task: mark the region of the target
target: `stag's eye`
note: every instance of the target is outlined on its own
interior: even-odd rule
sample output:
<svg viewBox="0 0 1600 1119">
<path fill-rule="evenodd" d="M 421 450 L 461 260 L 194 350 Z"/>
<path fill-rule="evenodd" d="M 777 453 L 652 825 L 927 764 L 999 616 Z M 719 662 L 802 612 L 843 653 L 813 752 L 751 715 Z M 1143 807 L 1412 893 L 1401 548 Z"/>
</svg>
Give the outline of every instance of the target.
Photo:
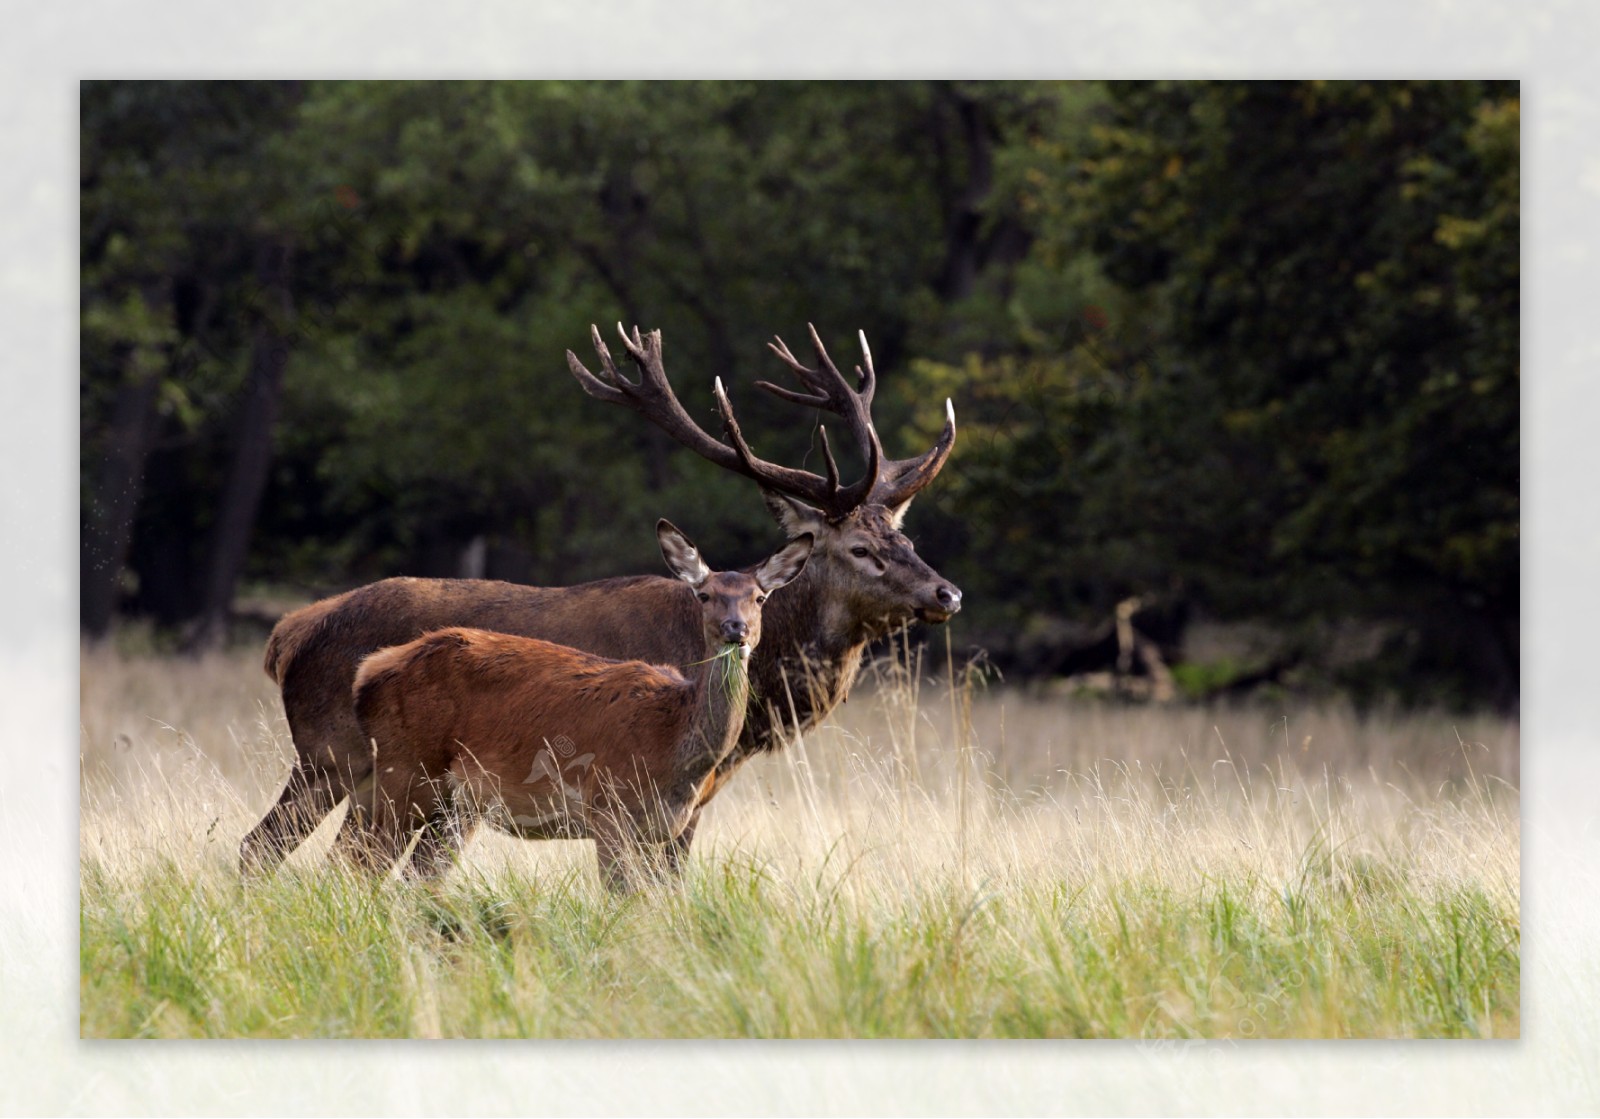
<svg viewBox="0 0 1600 1119">
<path fill-rule="evenodd" d="M 764 595 L 758 595 L 755 599 L 755 604 L 759 606 L 760 605 L 764 604 L 768 597 Z"/>
<path fill-rule="evenodd" d="M 708 593 L 703 592 L 699 592 L 697 596 L 700 602 L 708 602 L 710 597 Z"/>
<path fill-rule="evenodd" d="M 858 545 L 851 548 L 851 554 L 856 557 L 861 558 L 867 557 L 870 553 L 869 549 L 863 546 Z"/>
</svg>

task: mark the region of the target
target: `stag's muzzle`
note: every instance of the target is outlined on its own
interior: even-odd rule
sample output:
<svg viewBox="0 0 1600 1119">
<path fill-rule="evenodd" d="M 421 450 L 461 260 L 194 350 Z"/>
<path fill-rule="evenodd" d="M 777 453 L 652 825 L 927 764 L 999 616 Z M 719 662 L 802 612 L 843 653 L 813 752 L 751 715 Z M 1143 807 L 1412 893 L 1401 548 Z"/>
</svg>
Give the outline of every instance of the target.
<svg viewBox="0 0 1600 1119">
<path fill-rule="evenodd" d="M 925 603 L 916 610 L 917 616 L 921 621 L 931 624 L 942 624 L 961 609 L 962 593 L 953 584 L 941 583 L 935 587 L 931 595 L 931 601 Z"/>
</svg>

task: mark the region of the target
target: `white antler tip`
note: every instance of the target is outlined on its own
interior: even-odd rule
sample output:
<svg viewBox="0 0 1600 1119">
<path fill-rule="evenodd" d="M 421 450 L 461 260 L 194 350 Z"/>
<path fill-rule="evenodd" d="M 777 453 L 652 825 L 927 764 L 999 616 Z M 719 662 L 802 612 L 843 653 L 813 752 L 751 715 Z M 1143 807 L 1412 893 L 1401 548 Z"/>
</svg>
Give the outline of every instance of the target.
<svg viewBox="0 0 1600 1119">
<path fill-rule="evenodd" d="M 955 422 L 955 418 L 952 400 L 947 397 L 946 404 L 947 422 L 953 425 Z"/>
</svg>

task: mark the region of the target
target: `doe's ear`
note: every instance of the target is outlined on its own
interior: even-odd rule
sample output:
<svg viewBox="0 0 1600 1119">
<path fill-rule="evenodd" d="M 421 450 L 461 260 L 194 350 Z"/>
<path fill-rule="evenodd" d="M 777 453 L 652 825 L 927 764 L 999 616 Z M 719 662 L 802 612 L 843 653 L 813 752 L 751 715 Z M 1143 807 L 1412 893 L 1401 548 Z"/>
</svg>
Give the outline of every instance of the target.
<svg viewBox="0 0 1600 1119">
<path fill-rule="evenodd" d="M 786 584 L 799 575 L 805 566 L 813 547 L 814 537 L 810 532 L 803 533 L 761 564 L 754 572 L 754 577 L 763 591 L 770 592 Z"/>
<path fill-rule="evenodd" d="M 692 542 L 668 520 L 663 518 L 658 521 L 657 530 L 658 541 L 667 565 L 676 577 L 693 586 L 698 586 L 712 574 Z"/>
<path fill-rule="evenodd" d="M 761 493 L 770 512 L 787 537 L 793 539 L 807 532 L 819 534 L 826 522 L 824 514 L 821 510 L 778 491 L 762 487 Z"/>
</svg>

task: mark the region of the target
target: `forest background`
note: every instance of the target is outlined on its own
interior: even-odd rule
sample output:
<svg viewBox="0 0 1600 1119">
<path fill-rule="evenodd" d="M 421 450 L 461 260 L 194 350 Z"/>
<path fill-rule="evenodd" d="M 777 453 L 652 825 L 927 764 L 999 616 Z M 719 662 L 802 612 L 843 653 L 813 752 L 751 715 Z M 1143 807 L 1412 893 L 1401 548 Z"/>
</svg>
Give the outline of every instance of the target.
<svg viewBox="0 0 1600 1119">
<path fill-rule="evenodd" d="M 1008 675 L 1059 674 L 1135 595 L 1187 693 L 1200 697 L 1246 683 L 1437 705 L 1515 710 L 1519 693 L 1519 88 L 1516 82 L 708 83 L 85 82 L 81 88 L 81 628 L 93 638 L 118 630 L 194 650 L 258 634 L 285 605 L 396 573 L 567 583 L 659 567 L 649 526 L 662 515 L 688 528 L 709 555 L 755 559 L 777 534 L 750 483 L 707 465 L 628 412 L 586 399 L 567 371 L 564 350 L 590 359 L 589 324 L 661 328 L 678 397 L 712 431 L 711 378 L 720 375 L 762 456 L 818 466 L 814 427 L 752 387 L 783 372 L 763 343 L 779 333 L 802 355 L 809 321 L 847 369 L 863 329 L 882 380 L 875 414 L 891 456 L 924 450 L 953 398 L 960 432 L 955 454 L 907 524 L 925 558 L 967 594 L 952 643 L 986 652 Z M 1268 635 L 1251 643 L 1185 644 L 1198 623 Z"/>
</svg>

